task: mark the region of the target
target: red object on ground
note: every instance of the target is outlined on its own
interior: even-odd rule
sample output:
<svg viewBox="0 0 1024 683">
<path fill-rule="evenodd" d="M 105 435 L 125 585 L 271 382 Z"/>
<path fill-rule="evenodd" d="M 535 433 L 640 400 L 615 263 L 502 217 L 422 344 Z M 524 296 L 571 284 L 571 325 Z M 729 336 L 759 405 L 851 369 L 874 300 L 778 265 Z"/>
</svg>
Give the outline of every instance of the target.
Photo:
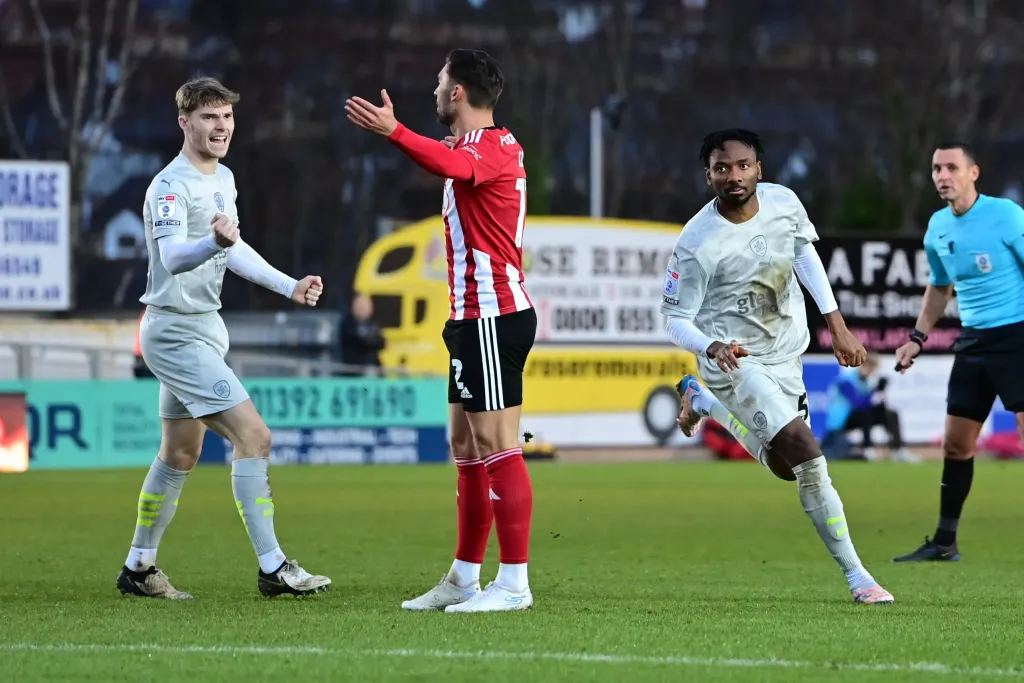
<svg viewBox="0 0 1024 683">
<path fill-rule="evenodd" d="M 979 440 L 978 445 L 978 449 L 988 453 L 998 459 L 1024 459 L 1024 446 L 1016 432 L 1001 432 L 990 435 Z"/>
<path fill-rule="evenodd" d="M 702 430 L 702 437 L 704 445 L 718 458 L 724 460 L 753 460 L 740 443 L 721 425 L 713 420 L 707 419 Z"/>
</svg>

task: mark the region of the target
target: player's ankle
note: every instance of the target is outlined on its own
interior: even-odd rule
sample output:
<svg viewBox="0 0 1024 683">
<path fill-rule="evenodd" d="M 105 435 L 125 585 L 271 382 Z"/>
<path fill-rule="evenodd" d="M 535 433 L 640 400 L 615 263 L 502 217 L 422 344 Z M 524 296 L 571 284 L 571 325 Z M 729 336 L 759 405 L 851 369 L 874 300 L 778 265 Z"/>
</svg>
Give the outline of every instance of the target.
<svg viewBox="0 0 1024 683">
<path fill-rule="evenodd" d="M 479 584 L 482 564 L 478 563 L 455 559 L 446 577 L 448 582 L 460 588 L 468 588 L 474 585 Z"/>
<path fill-rule="evenodd" d="M 496 579 L 496 583 L 513 592 L 526 592 L 529 588 L 527 566 L 527 562 L 517 562 L 515 563 L 500 563 Z"/>
<path fill-rule="evenodd" d="M 140 573 L 148 571 L 151 567 L 155 566 L 157 550 L 155 549 L 139 548 L 131 547 L 125 563 L 125 567 L 134 572 Z"/>
<path fill-rule="evenodd" d="M 858 566 L 844 572 L 851 591 L 860 588 L 867 588 L 878 584 L 873 577 L 863 566 Z"/>
</svg>

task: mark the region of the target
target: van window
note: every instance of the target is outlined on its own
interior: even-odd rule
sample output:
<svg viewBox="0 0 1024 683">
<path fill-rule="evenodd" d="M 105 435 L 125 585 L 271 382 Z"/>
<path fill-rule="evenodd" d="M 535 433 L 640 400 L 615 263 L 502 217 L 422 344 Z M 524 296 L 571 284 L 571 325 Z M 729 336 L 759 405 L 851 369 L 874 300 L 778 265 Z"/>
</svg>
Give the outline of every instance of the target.
<svg viewBox="0 0 1024 683">
<path fill-rule="evenodd" d="M 396 328 L 401 327 L 402 318 L 401 313 L 402 297 L 399 295 L 371 295 L 374 312 L 373 318 L 381 328 Z"/>
<path fill-rule="evenodd" d="M 415 249 L 411 246 L 401 246 L 390 250 L 382 256 L 379 262 L 377 270 L 378 274 L 387 274 L 395 272 L 402 269 L 411 262 Z"/>
</svg>

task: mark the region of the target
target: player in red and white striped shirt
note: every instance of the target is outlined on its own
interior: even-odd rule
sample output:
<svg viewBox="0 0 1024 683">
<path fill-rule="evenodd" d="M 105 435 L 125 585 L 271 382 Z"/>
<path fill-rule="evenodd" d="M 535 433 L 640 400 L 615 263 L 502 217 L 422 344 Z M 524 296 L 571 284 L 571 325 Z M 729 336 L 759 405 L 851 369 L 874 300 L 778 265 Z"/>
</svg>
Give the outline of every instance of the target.
<svg viewBox="0 0 1024 683">
<path fill-rule="evenodd" d="M 526 574 L 532 506 L 532 487 L 519 443 L 523 369 L 536 334 L 537 317 L 523 285 L 522 252 L 527 200 L 523 150 L 509 130 L 494 126 L 493 111 L 505 81 L 496 61 L 480 50 L 454 50 L 448 55 L 435 92 L 439 121 L 451 128 L 452 135 L 443 143 L 413 133 L 397 121 L 387 91 L 381 91 L 383 106 L 378 107 L 360 98 L 350 98 L 345 105 L 349 120 L 361 127 L 384 136 L 429 172 L 445 178 L 443 212 L 449 275 L 450 315 L 442 334 L 450 354 L 449 393 L 452 451 L 458 467 L 458 542 L 454 564 L 439 584 L 425 594 L 401 604 L 405 609 L 456 612 L 506 611 L 530 608 L 534 602 Z M 493 520 L 497 530 L 501 559 L 496 580 L 480 591 L 480 570 Z"/>
</svg>

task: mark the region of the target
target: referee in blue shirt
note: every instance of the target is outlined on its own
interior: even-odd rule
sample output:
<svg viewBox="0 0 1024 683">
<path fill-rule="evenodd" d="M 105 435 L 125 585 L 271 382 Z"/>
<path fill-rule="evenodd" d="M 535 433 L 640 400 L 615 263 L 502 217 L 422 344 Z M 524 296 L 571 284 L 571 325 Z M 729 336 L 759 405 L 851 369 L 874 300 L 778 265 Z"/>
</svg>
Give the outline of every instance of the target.
<svg viewBox="0 0 1024 683">
<path fill-rule="evenodd" d="M 947 389 L 947 416 L 943 442 L 944 466 L 940 491 L 940 517 L 934 537 L 909 554 L 894 558 L 894 562 L 959 560 L 956 534 L 962 508 L 972 485 L 976 441 L 998 394 L 1007 410 L 1015 413 L 1018 432 L 1024 440 L 1024 210 L 1012 201 L 978 194 L 976 184 L 980 171 L 970 146 L 957 142 L 941 145 L 932 156 L 932 179 L 947 207 L 933 214 L 923 242 L 932 273 L 917 321 L 909 341 L 895 352 L 901 373 L 907 371 L 956 290 L 963 329 L 953 348 L 955 358 Z"/>
</svg>

